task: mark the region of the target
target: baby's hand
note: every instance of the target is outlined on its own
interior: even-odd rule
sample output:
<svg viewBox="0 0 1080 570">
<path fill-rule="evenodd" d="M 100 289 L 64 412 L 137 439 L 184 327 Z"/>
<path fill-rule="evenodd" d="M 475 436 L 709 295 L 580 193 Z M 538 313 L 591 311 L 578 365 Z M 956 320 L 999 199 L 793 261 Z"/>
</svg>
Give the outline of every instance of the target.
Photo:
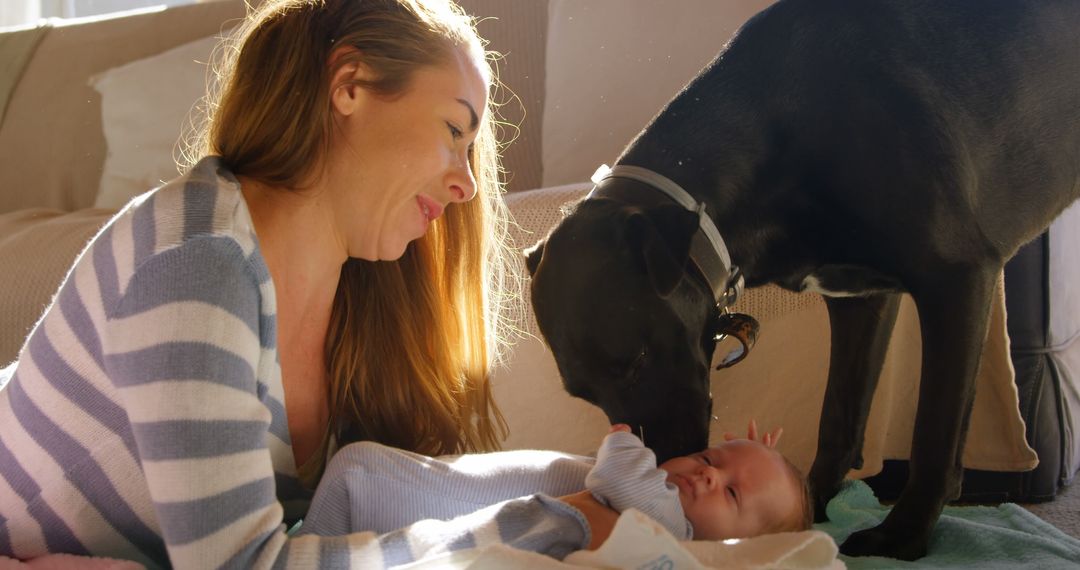
<svg viewBox="0 0 1080 570">
<path fill-rule="evenodd" d="M 761 438 L 759 442 L 768 447 L 774 448 L 779 440 L 783 432 L 783 427 L 777 427 L 771 432 L 766 432 Z M 758 437 L 756 420 L 751 419 L 749 423 L 746 439 L 758 441 Z M 728 431 L 723 434 L 725 441 L 730 441 L 739 438 Z"/>
<path fill-rule="evenodd" d="M 632 433 L 632 430 L 629 425 L 620 423 L 621 424 L 613 424 L 610 428 L 609 433 L 622 432 L 628 432 Z"/>
</svg>

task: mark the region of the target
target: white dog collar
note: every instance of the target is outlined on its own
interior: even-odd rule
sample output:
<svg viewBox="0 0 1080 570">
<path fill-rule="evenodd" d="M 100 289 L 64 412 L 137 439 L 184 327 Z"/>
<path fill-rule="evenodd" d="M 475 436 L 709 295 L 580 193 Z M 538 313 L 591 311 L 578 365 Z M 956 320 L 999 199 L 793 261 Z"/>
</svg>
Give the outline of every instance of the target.
<svg viewBox="0 0 1080 570">
<path fill-rule="evenodd" d="M 696 212 L 699 217 L 699 231 L 695 233 L 691 243 L 690 257 L 708 282 L 718 306 L 725 308 L 733 304 L 742 293 L 744 286 L 744 277 L 736 266 L 732 265 L 729 252 L 723 239 L 713 220 L 705 211 L 706 206 L 704 202 L 699 202 L 677 184 L 665 176 L 644 168 L 630 165 L 618 165 L 609 168 L 606 164 L 600 166 L 590 180 L 596 185 L 586 198 L 592 197 L 598 189 L 601 182 L 609 178 L 623 178 L 640 182 L 659 190 L 678 204 L 690 211 Z"/>
</svg>

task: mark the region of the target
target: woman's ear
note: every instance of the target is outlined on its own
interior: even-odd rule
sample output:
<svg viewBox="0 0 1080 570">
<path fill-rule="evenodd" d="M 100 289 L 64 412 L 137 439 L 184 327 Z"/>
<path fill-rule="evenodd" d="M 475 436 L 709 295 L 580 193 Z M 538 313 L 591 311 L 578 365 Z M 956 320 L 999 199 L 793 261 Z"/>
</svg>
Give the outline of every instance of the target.
<svg viewBox="0 0 1080 570">
<path fill-rule="evenodd" d="M 335 50 L 330 57 L 330 64 L 332 69 L 340 59 L 346 59 L 345 63 L 337 67 L 331 80 L 331 91 L 330 98 L 333 109 L 342 116 L 349 116 L 356 112 L 362 102 L 362 98 L 366 95 L 365 89 L 355 81 L 359 79 L 366 79 L 368 74 L 366 67 L 359 63 L 359 51 L 349 46 L 344 46 Z"/>
</svg>

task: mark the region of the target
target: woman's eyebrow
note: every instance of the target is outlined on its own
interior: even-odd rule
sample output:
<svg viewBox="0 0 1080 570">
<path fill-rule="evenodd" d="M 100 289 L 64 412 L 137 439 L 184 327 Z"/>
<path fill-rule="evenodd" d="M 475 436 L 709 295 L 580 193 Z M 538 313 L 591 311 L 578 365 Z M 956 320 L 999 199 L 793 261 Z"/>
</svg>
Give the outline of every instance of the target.
<svg viewBox="0 0 1080 570">
<path fill-rule="evenodd" d="M 472 105 L 466 100 L 461 98 L 455 99 L 469 110 L 470 114 L 470 124 L 468 130 L 470 132 L 474 132 L 478 127 L 478 116 Z"/>
</svg>

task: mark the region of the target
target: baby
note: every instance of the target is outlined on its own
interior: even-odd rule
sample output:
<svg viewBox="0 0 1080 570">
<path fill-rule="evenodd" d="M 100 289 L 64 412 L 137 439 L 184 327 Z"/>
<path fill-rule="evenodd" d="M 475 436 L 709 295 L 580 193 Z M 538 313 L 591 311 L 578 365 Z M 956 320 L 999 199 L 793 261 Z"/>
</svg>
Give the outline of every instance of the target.
<svg viewBox="0 0 1080 570">
<path fill-rule="evenodd" d="M 767 433 L 758 443 L 755 423 L 751 422 L 748 439 L 739 439 L 725 433 L 726 442 L 698 453 L 669 460 L 657 467 L 655 457 L 630 430 L 629 426 L 617 423 L 603 442 L 595 465 L 586 477 L 585 485 L 597 500 L 620 512 L 628 508 L 636 508 L 662 524 L 679 540 L 698 539 L 712 540 L 749 537 L 770 533 L 809 529 L 812 522 L 812 505 L 804 478 L 800 472 L 773 448 L 781 432 Z"/>
<path fill-rule="evenodd" d="M 426 519 L 450 520 L 509 499 L 540 494 L 555 498 L 588 489 L 596 500 L 618 512 L 636 507 L 663 525 L 678 539 L 720 539 L 749 537 L 768 533 L 809 529 L 812 522 L 811 502 L 803 475 L 773 448 L 780 432 L 768 433 L 758 442 L 755 423 L 751 423 L 747 440 L 725 434 L 726 442 L 698 453 L 669 460 L 657 467 L 654 454 L 624 425 L 614 425 L 594 459 L 555 452 L 527 450 L 433 458 L 368 442 L 346 445 L 331 459 L 300 532 L 333 537 L 363 530 L 384 534 Z"/>
</svg>

